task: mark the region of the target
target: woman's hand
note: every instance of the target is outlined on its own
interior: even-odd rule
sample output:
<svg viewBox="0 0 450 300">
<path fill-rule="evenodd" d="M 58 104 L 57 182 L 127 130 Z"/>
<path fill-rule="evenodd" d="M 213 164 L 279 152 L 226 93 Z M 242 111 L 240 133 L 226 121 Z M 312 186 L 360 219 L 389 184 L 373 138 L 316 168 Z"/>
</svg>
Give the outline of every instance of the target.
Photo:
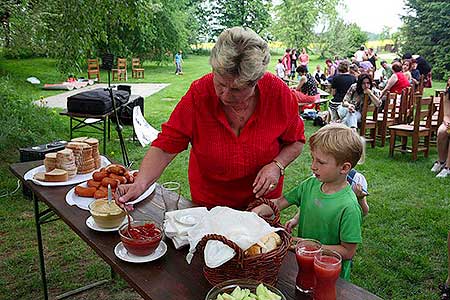
<svg viewBox="0 0 450 300">
<path fill-rule="evenodd" d="M 127 205 L 126 203 L 132 201 L 136 199 L 141 195 L 142 195 L 144 191 L 138 184 L 134 183 L 132 184 L 122 184 L 117 187 L 114 198 L 117 205 L 122 208 L 126 207 L 129 210 L 133 209 L 131 205 Z"/>
<path fill-rule="evenodd" d="M 263 167 L 258 173 L 255 180 L 253 184 L 254 190 L 253 188 L 253 192 L 256 198 L 259 198 L 265 195 L 275 189 L 278 183 L 280 176 L 280 169 L 275 163 L 271 162 Z"/>
</svg>

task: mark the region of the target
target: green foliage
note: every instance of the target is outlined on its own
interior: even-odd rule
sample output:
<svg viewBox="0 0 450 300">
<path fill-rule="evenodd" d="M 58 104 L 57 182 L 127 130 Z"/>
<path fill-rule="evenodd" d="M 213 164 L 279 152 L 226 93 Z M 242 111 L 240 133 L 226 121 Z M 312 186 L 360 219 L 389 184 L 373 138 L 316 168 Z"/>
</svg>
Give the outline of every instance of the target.
<svg viewBox="0 0 450 300">
<path fill-rule="evenodd" d="M 408 14 L 403 18 L 404 24 L 402 31 L 405 36 L 405 42 L 402 48 L 402 53 L 409 52 L 421 55 L 430 62 L 433 68 L 433 77 L 440 78 L 450 78 L 450 2 L 445 0 L 408 0 L 405 1 Z"/>
<path fill-rule="evenodd" d="M 317 50 L 321 57 L 334 57 L 335 55 L 349 57 L 353 56 L 353 53 L 363 44 L 368 40 L 367 33 L 363 32 L 358 25 L 353 23 L 347 24 L 340 18 L 336 18 L 335 20 L 331 21 L 327 30 L 319 35 L 319 42 L 316 44 L 318 48 Z M 334 37 L 339 36 L 339 39 Z"/>
<path fill-rule="evenodd" d="M 273 30 L 276 39 L 291 47 L 301 48 L 306 46 L 313 42 L 315 37 L 314 28 L 319 22 L 322 19 L 334 19 L 337 15 L 337 11 L 336 9 L 339 4 L 339 0 L 325 0 L 321 1 L 309 0 L 302 1 L 292 0 L 283 0 L 279 5 L 275 6 L 275 11 L 276 15 L 275 24 Z"/>
<path fill-rule="evenodd" d="M 271 7 L 271 1 L 259 0 L 216 0 L 213 6 L 213 14 L 215 15 L 218 27 L 213 30 L 214 35 L 218 35 L 226 28 L 237 26 L 247 27 L 253 29 L 256 33 L 260 33 L 270 25 L 270 18 L 269 11 Z"/>
<path fill-rule="evenodd" d="M 27 99 L 23 99 L 14 89 L 7 75 L 0 78 L 0 158 L 7 154 L 7 150 L 30 145 L 41 141 L 42 137 L 45 136 L 51 140 L 59 139 L 58 134 L 63 131 L 62 125 L 58 120 L 56 112 L 52 109 L 40 107 L 33 104 Z"/>
</svg>

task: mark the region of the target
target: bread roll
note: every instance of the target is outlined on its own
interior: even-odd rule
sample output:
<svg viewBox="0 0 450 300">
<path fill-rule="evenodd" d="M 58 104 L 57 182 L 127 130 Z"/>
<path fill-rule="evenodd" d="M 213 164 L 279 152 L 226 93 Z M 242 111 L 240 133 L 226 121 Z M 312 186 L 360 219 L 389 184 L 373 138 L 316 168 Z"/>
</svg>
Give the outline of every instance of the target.
<svg viewBox="0 0 450 300">
<path fill-rule="evenodd" d="M 262 248 L 259 245 L 255 244 L 254 244 L 244 252 L 244 255 L 247 256 L 252 256 L 257 255 L 263 253 L 261 252 Z"/>
</svg>

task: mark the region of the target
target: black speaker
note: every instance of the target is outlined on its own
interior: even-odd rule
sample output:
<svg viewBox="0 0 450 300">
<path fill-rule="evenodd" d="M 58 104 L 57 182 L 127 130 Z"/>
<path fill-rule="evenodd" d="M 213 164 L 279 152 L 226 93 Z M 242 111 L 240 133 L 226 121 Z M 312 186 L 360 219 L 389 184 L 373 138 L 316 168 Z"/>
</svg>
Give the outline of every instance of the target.
<svg viewBox="0 0 450 300">
<path fill-rule="evenodd" d="M 114 55 L 109 53 L 107 53 L 102 56 L 102 62 L 101 69 L 108 71 L 111 71 L 114 65 Z"/>
<path fill-rule="evenodd" d="M 133 125 L 133 110 L 135 106 L 139 106 L 141 110 L 142 114 L 144 114 L 144 98 L 138 95 L 131 95 L 128 102 L 120 107 L 119 109 L 118 107 L 118 115 L 120 122 L 124 125 Z M 110 117 L 111 121 L 115 122 L 115 116 L 113 115 Z"/>
</svg>

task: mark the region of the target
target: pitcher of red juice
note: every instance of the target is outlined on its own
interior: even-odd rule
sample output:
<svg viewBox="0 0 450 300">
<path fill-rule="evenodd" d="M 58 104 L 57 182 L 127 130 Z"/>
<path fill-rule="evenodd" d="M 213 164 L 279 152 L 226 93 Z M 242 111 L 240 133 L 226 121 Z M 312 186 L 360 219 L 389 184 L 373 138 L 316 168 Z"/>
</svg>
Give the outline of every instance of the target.
<svg viewBox="0 0 450 300">
<path fill-rule="evenodd" d="M 314 270 L 316 282 L 313 300 L 336 300 L 336 282 L 339 277 L 341 270 L 342 258 L 340 254 L 335 251 L 323 249 L 317 253 L 314 259 Z"/>
<path fill-rule="evenodd" d="M 319 253 L 322 247 L 321 243 L 319 241 L 311 239 L 302 239 L 297 243 L 296 248 L 296 258 L 298 266 L 298 274 L 296 280 L 296 287 L 300 292 L 308 294 L 312 293 L 315 285 L 314 268 L 314 259 L 317 253 Z"/>
</svg>

